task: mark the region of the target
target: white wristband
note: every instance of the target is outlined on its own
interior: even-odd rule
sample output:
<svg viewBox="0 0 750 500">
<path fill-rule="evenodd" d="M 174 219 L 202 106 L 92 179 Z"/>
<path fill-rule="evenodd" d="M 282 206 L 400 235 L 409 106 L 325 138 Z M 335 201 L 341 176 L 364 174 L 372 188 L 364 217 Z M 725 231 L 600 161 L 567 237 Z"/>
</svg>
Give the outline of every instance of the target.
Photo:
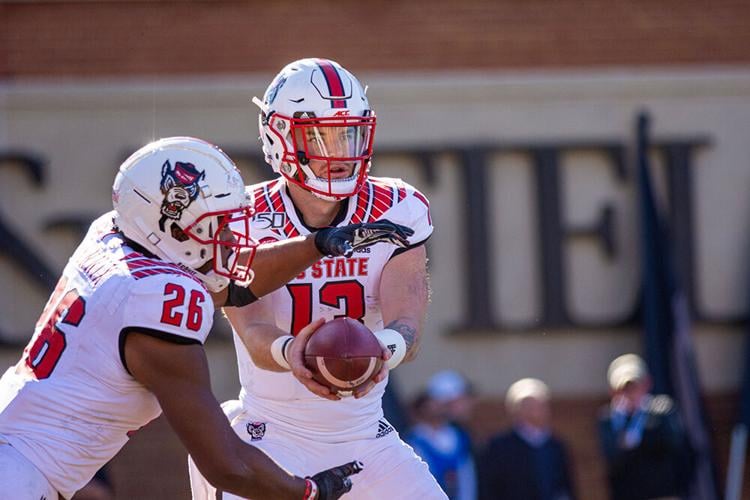
<svg viewBox="0 0 750 500">
<path fill-rule="evenodd" d="M 279 337 L 273 341 L 270 348 L 272 357 L 277 364 L 285 369 L 289 370 L 290 366 L 287 358 L 287 354 L 289 346 L 294 339 L 294 337 L 290 335 L 285 335 Z"/>
<path fill-rule="evenodd" d="M 403 360 L 406 354 L 407 347 L 406 342 L 402 335 L 395 330 L 387 328 L 373 333 L 376 337 L 385 347 L 389 349 L 392 355 L 390 359 L 386 363 L 389 370 L 398 366 Z"/>
</svg>

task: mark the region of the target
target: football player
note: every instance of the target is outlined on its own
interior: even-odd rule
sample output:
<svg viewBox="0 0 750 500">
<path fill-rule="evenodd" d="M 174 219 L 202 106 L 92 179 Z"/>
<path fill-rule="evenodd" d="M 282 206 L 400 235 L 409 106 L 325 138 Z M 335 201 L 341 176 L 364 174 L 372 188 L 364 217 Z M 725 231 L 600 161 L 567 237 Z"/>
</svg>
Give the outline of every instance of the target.
<svg viewBox="0 0 750 500">
<path fill-rule="evenodd" d="M 353 225 L 323 230 L 309 236 L 261 249 L 249 233 L 253 206 L 235 164 L 219 148 L 196 138 L 178 137 L 159 140 L 138 150 L 121 165 L 112 189 L 114 210 L 98 218 L 70 259 L 35 328 L 35 332 L 18 363 L 7 370 L 0 380 L 0 499 L 29 500 L 70 498 L 127 442 L 129 435 L 163 413 L 206 477 L 219 488 L 252 498 L 335 499 L 352 487 L 347 477 L 360 471 L 357 461 L 304 477 L 283 470 L 258 449 L 242 442 L 232 431 L 211 391 L 203 343 L 212 325 L 215 304 L 248 304 L 325 255 L 346 255 L 379 240 L 405 245 L 409 231 L 389 223 Z M 306 333 L 320 324 L 314 323 L 303 328 Z"/>
<path fill-rule="evenodd" d="M 294 278 L 285 286 L 246 307 L 224 309 L 233 326 L 242 388 L 238 400 L 226 402 L 223 407 L 239 437 L 261 449 L 290 472 L 305 476 L 315 470 L 360 457 L 366 469 L 351 480 L 357 489 L 344 498 L 371 499 L 447 499 L 425 465 L 383 416 L 382 400 L 390 370 L 415 357 L 429 295 L 425 243 L 433 231 L 427 197 L 401 179 L 369 177 L 376 120 L 363 87 L 354 75 L 334 61 L 323 59 L 302 59 L 288 65 L 275 77 L 261 100 L 253 99 L 260 108 L 259 128 L 265 158 L 280 178 L 248 187 L 263 222 L 252 225 L 260 241 L 280 241 L 312 233 L 323 228 L 388 219 L 414 229 L 405 248 L 384 241 L 356 251 L 350 256 L 329 256 Z M 304 344 L 311 331 L 304 328 L 312 320 L 345 316 L 364 322 L 383 344 L 384 368 L 369 384 L 352 394 L 333 393 L 313 380 L 303 361 Z M 190 464 L 193 499 L 204 500 L 221 497 Z M 237 498 L 224 493 L 223 498 Z"/>
</svg>

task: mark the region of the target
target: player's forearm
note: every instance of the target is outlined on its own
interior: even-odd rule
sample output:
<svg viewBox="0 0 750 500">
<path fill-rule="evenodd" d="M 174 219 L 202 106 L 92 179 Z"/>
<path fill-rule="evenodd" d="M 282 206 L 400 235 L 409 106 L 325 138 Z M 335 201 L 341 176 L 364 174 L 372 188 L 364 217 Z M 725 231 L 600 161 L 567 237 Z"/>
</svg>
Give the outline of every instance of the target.
<svg viewBox="0 0 750 500">
<path fill-rule="evenodd" d="M 239 333 L 244 345 L 256 366 L 262 369 L 279 372 L 288 371 L 288 368 L 280 365 L 272 356 L 272 344 L 280 337 L 286 334 L 274 325 L 266 324 L 255 324 Z"/>
<path fill-rule="evenodd" d="M 281 287 L 322 257 L 315 244 L 314 233 L 305 237 L 297 237 L 277 242 L 260 245 L 257 250 L 252 266 L 255 276 L 249 287 L 256 297 L 261 297 Z"/>
<path fill-rule="evenodd" d="M 426 251 L 423 245 L 409 250 L 392 258 L 387 265 L 381 277 L 380 291 L 382 316 L 387 329 L 392 331 L 401 336 L 405 345 L 406 352 L 402 361 L 414 360 L 418 352 L 423 320 L 425 316 L 429 297 L 429 283 L 426 265 Z"/>
<path fill-rule="evenodd" d="M 134 378 L 153 393 L 158 400 L 165 417 L 208 481 L 220 488 L 254 498 L 301 498 L 304 488 L 304 481 L 293 476 L 280 467 L 263 453 L 242 441 L 234 432 L 211 391 L 208 364 L 203 346 L 196 344 L 183 345 L 171 343 L 146 334 L 131 332 L 126 338 L 124 350 L 126 362 Z"/>
<path fill-rule="evenodd" d="M 281 498 L 298 500 L 303 497 L 305 486 L 304 479 L 292 475 L 280 467 L 264 453 L 258 449 L 243 442 L 228 425 L 228 421 L 211 394 L 203 394 L 200 399 L 204 404 L 200 407 L 192 405 L 193 412 L 185 415 L 175 415 L 172 407 L 164 413 L 206 480 L 219 490 L 226 491 L 247 498 Z"/>
<path fill-rule="evenodd" d="M 159 400 L 166 418 L 205 478 L 218 489 L 249 498 L 279 498 L 300 500 L 306 487 L 303 479 L 292 475 L 280 467 L 263 452 L 243 442 L 232 429 L 210 390 L 203 382 L 197 386 L 185 386 L 173 380 L 160 394 Z M 175 385 L 170 394 L 169 385 Z"/>
<path fill-rule="evenodd" d="M 402 317 L 387 324 L 385 328 L 393 330 L 399 333 L 403 338 L 406 344 L 406 353 L 402 362 L 407 362 L 416 358 L 419 349 L 420 329 L 419 321 L 414 318 L 406 317 Z"/>
<path fill-rule="evenodd" d="M 305 482 L 303 478 L 291 475 L 282 469 L 272 460 L 260 450 L 242 443 L 236 450 L 238 463 L 232 468 L 228 468 L 225 474 L 219 476 L 214 486 L 221 490 L 246 498 L 274 498 L 296 500 L 303 498 L 305 490 Z"/>
</svg>

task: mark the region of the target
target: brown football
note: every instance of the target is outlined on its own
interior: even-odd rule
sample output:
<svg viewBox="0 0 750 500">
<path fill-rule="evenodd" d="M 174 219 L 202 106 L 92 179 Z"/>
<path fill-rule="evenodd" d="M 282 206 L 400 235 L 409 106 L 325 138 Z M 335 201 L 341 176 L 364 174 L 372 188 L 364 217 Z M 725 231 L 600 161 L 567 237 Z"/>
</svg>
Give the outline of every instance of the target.
<svg viewBox="0 0 750 500">
<path fill-rule="evenodd" d="M 313 373 L 313 378 L 321 384 L 327 386 L 335 393 L 345 396 L 366 383 L 380 371 L 383 362 L 381 358 L 382 350 L 381 344 L 367 326 L 358 321 L 345 317 L 326 322 L 314 332 L 308 341 L 305 350 L 305 363 Z"/>
</svg>

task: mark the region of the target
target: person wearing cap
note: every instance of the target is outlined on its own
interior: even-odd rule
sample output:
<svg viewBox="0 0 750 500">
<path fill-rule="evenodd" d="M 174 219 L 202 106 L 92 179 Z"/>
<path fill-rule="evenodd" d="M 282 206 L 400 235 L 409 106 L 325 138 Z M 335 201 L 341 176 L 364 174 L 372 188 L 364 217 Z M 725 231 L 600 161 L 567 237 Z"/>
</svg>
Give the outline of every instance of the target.
<svg viewBox="0 0 750 500">
<path fill-rule="evenodd" d="M 685 496 L 690 479 L 690 452 L 683 426 L 673 400 L 668 395 L 654 395 L 650 393 L 652 385 L 646 363 L 636 354 L 629 353 L 619 356 L 610 363 L 607 374 L 611 395 L 610 403 L 599 413 L 599 435 L 602 449 L 606 462 L 611 500 L 677 499 Z"/>
<path fill-rule="evenodd" d="M 451 500 L 477 500 L 477 481 L 471 441 L 469 434 L 462 426 L 470 417 L 473 406 L 473 395 L 468 381 L 459 373 L 451 370 L 446 370 L 434 374 L 429 381 L 425 390 L 417 396 L 413 404 L 414 424 L 405 437 L 406 441 L 427 464 L 431 473 Z"/>
<path fill-rule="evenodd" d="M 506 411 L 512 422 L 511 428 L 491 439 L 479 462 L 480 491 L 482 500 L 573 500 L 575 496 L 568 453 L 565 444 L 551 432 L 550 391 L 546 384 L 536 378 L 524 378 L 512 383 L 506 394 Z"/>
<path fill-rule="evenodd" d="M 428 383 L 427 390 L 431 398 L 444 403 L 449 419 L 453 424 L 459 427 L 468 434 L 467 428 L 473 415 L 473 412 L 475 400 L 473 388 L 469 382 L 463 375 L 456 371 L 452 370 L 443 370 L 434 374 L 430 379 Z"/>
</svg>

